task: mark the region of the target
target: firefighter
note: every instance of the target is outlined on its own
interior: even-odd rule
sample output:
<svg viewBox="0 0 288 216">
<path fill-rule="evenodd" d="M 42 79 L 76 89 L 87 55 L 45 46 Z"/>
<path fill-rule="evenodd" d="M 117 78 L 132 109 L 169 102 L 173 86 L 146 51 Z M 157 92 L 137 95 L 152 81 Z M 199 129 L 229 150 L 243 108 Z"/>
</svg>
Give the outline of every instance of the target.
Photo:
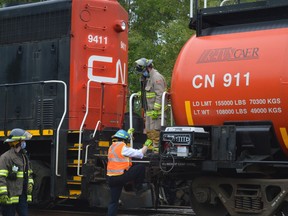
<svg viewBox="0 0 288 216">
<path fill-rule="evenodd" d="M 165 79 L 153 66 L 152 59 L 141 58 L 136 61 L 135 60 L 137 73 L 138 72 L 142 74 L 141 83 L 145 83 L 140 86 L 143 88 L 140 93 L 137 94 L 143 98 L 142 103 L 144 103 L 145 117 L 145 128 L 147 137 L 153 141 L 153 147 L 156 148 L 158 147 L 160 131 L 161 127 L 161 116 L 162 100 L 162 96 L 163 92 L 167 90 L 167 85 Z M 165 109 L 166 111 L 166 106 Z"/>
<path fill-rule="evenodd" d="M 107 176 L 107 181 L 110 188 L 111 199 L 108 208 L 108 216 L 115 216 L 117 215 L 119 199 L 120 198 L 123 186 L 127 183 L 133 181 L 135 186 L 136 194 L 138 194 L 146 189 L 143 186 L 143 181 L 145 177 L 145 166 L 142 164 L 137 164 L 132 166 L 131 158 L 138 158 L 142 159 L 144 155 L 147 151 L 148 147 L 152 145 L 152 140 L 147 139 L 144 145 L 141 149 L 135 149 L 127 146 L 128 141 L 129 143 L 130 135 L 134 129 L 129 129 L 127 133 L 126 131 L 121 129 L 116 132 L 112 137 L 112 144 L 109 148 L 108 153 Z"/>
<path fill-rule="evenodd" d="M 30 140 L 32 136 L 29 132 L 19 128 L 13 129 L 8 137 L 3 143 L 9 143 L 10 149 L 0 156 L 0 202 L 2 205 L 2 216 L 15 216 L 16 212 L 18 213 L 18 216 L 28 216 L 28 202 L 32 201 L 33 182 L 31 165 L 26 153 L 26 140 Z"/>
</svg>

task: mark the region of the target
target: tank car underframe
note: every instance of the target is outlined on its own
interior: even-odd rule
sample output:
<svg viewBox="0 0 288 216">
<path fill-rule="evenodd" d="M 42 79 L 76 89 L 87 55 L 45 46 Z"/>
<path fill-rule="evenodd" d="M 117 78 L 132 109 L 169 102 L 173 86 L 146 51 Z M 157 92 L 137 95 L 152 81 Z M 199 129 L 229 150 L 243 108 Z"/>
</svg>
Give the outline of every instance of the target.
<svg viewBox="0 0 288 216">
<path fill-rule="evenodd" d="M 251 214 L 255 215 L 267 216 L 278 215 L 282 210 L 284 203 L 288 201 L 288 179 L 269 179 L 255 178 L 251 179 L 231 178 L 227 178 L 207 176 L 202 176 L 204 177 L 195 178 L 191 185 L 191 192 L 190 196 L 193 210 L 196 212 L 197 216 L 206 215 L 231 215 L 236 216 L 251 215 Z"/>
</svg>

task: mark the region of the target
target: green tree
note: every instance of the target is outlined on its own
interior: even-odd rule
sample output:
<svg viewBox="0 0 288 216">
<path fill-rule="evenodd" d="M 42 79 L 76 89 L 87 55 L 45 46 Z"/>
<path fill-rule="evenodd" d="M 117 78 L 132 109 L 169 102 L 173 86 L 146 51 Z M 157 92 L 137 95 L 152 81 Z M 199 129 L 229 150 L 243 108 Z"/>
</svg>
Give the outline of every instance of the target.
<svg viewBox="0 0 288 216">
<path fill-rule="evenodd" d="M 5 6 L 5 4 L 16 4 L 23 3 L 38 2 L 42 0 L 0 0 L 0 6 Z"/>
<path fill-rule="evenodd" d="M 180 51 L 184 44 L 193 33 L 193 31 L 188 28 L 189 20 L 189 6 L 190 0 L 157 0 L 159 1 L 151 0 L 130 0 L 129 2 L 125 1 L 129 14 L 129 72 L 129 87 L 132 93 L 139 90 L 139 75 L 133 73 L 134 61 L 142 57 L 153 59 L 155 68 L 166 77 L 169 86 L 170 83 L 173 67 Z"/>
</svg>

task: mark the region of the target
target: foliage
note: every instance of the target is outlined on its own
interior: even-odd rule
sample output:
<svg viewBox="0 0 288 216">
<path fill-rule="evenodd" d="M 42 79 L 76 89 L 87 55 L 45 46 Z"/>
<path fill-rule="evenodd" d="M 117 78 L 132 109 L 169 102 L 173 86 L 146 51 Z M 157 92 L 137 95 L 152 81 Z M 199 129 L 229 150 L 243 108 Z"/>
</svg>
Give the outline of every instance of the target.
<svg viewBox="0 0 288 216">
<path fill-rule="evenodd" d="M 38 2 L 41 0 L 0 0 L 0 6 L 7 4 L 12 4 L 27 3 L 34 2 Z"/>
<path fill-rule="evenodd" d="M 173 67 L 181 48 L 188 39 L 194 33 L 188 28 L 189 20 L 189 0 L 171 0 L 167 1 L 161 0 L 156 1 L 154 0 L 134 0 L 129 2 L 129 28 L 130 26 L 129 35 L 129 64 L 129 85 L 131 92 L 135 92 L 139 90 L 139 75 L 133 73 L 133 69 L 135 60 L 144 57 L 149 59 L 153 59 L 153 62 L 156 69 L 166 77 L 169 87 L 171 78 Z"/>
</svg>

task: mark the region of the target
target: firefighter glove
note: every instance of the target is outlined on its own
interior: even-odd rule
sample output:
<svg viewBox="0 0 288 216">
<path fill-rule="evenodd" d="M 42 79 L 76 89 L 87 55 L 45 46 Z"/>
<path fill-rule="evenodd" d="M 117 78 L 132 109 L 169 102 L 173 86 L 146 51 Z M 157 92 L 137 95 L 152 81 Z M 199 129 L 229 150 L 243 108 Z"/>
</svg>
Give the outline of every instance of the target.
<svg viewBox="0 0 288 216">
<path fill-rule="evenodd" d="M 136 93 L 138 97 L 141 97 L 142 94 L 141 91 L 139 91 Z"/>
<path fill-rule="evenodd" d="M 127 129 L 129 130 L 127 131 L 129 135 L 133 134 L 135 130 L 134 128 L 129 128 L 131 129 Z"/>
<path fill-rule="evenodd" d="M 149 147 L 153 144 L 152 140 L 148 139 L 147 139 L 144 144 L 145 146 Z"/>
<path fill-rule="evenodd" d="M 157 110 L 153 110 L 152 113 L 151 119 L 152 118 L 154 120 L 158 119 L 159 115 L 159 112 Z"/>
<path fill-rule="evenodd" d="M 7 203 L 9 199 L 8 195 L 1 195 L 0 198 L 0 203 L 5 204 Z"/>
<path fill-rule="evenodd" d="M 30 183 L 29 185 L 28 183 L 27 194 L 31 195 L 33 190 L 33 184 Z"/>
<path fill-rule="evenodd" d="M 152 148 L 153 152 L 158 153 L 159 152 L 159 148 L 158 147 L 154 147 Z"/>
</svg>

